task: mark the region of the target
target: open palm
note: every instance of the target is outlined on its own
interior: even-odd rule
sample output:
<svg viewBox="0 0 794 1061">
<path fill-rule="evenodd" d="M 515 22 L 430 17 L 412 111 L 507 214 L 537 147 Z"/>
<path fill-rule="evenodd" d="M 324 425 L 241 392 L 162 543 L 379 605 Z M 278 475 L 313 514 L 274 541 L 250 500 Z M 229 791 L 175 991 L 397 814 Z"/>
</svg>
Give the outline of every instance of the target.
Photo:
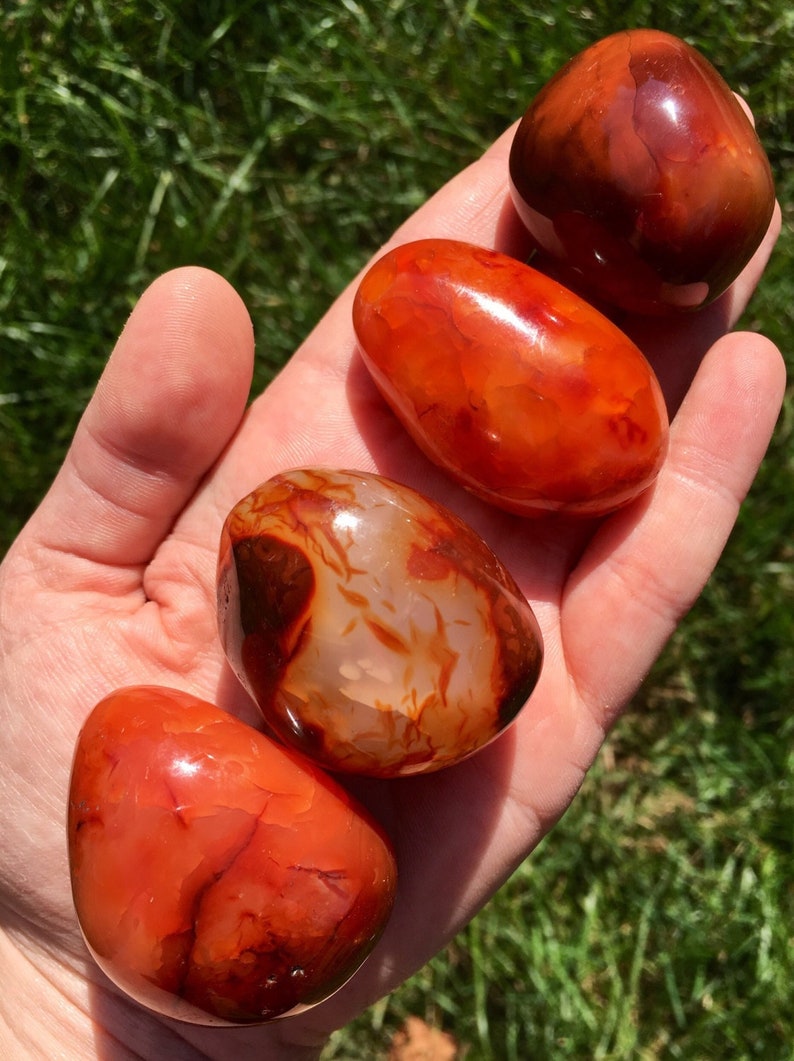
<svg viewBox="0 0 794 1061">
<path fill-rule="evenodd" d="M 601 522 L 522 519 L 492 510 L 456 487 L 421 456 L 383 404 L 356 356 L 350 313 L 353 287 L 344 293 L 269 389 L 247 410 L 254 340 L 245 307 L 223 279 L 202 269 L 183 269 L 162 277 L 142 297 L 119 341 L 58 478 L 4 562 L 0 576 L 3 755 L 2 951 L 10 1045 L 25 1039 L 29 1057 L 59 1056 L 127 1056 L 189 1058 L 315 1056 L 327 1034 L 423 964 L 476 911 L 567 808 L 611 724 L 633 695 L 676 623 L 694 601 L 716 562 L 768 443 L 783 393 L 783 366 L 777 350 L 760 336 L 727 332 L 748 300 L 774 242 L 777 217 L 765 244 L 728 296 L 700 314 L 666 324 L 625 321 L 657 368 L 674 415 L 669 458 L 654 489 L 621 512 Z M 63 825 L 71 753 L 79 727 L 93 704 L 116 686 L 155 682 L 191 691 L 256 723 L 256 712 L 223 661 L 215 626 L 214 574 L 220 526 L 231 505 L 261 481 L 286 468 L 311 464 L 379 471 L 442 501 L 476 528 L 509 568 L 537 612 L 547 655 L 538 689 L 514 726 L 475 758 L 440 774 L 394 782 L 355 782 L 356 792 L 384 823 L 395 843 L 400 876 L 397 905 L 384 937 L 360 973 L 331 1000 L 304 1015 L 261 1028 L 209 1030 L 158 1019 L 119 996 L 87 958 L 71 907 Z M 521 255 L 528 249 L 507 198 L 507 133 L 482 159 L 452 181 L 395 234 L 395 243 L 428 236 L 462 238 Z"/>
</svg>

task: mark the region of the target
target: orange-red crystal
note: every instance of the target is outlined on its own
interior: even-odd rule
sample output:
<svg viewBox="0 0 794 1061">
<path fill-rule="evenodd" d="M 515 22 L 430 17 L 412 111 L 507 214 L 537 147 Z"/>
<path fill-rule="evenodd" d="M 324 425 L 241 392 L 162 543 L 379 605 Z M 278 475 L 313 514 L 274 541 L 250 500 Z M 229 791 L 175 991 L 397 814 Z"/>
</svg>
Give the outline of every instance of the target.
<svg viewBox="0 0 794 1061">
<path fill-rule="evenodd" d="M 93 709 L 80 734 L 74 760 L 68 808 L 68 835 L 73 897 L 86 944 L 109 977 L 136 1000 L 165 1015 L 197 1023 L 260 1023 L 321 1000 L 349 978 L 373 946 L 391 910 L 397 875 L 390 845 L 380 829 L 347 793 L 311 764 L 213 706 L 186 693 L 158 687 L 135 687 L 116 691 Z"/>
<path fill-rule="evenodd" d="M 538 271 L 498 252 L 447 239 L 426 239 L 397 247 L 379 259 L 365 275 L 356 293 L 353 316 L 362 357 L 386 401 L 425 454 L 465 487 L 492 504 L 523 515 L 557 512 L 588 515 L 604 514 L 633 499 L 654 481 L 666 452 L 668 429 L 667 413 L 656 377 L 642 353 L 618 328 L 586 302 Z"/>
</svg>

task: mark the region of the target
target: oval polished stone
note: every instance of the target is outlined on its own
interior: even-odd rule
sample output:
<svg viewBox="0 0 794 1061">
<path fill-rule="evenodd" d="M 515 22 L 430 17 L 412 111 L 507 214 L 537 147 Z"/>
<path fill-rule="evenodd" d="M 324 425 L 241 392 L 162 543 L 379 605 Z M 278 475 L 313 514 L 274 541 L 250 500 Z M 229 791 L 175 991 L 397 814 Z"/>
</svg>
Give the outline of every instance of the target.
<svg viewBox="0 0 794 1061">
<path fill-rule="evenodd" d="M 325 469 L 298 469 L 274 477 L 239 502 L 227 517 L 222 536 L 217 576 L 220 638 L 234 670 L 258 704 L 276 735 L 333 770 L 387 777 L 431 771 L 456 763 L 487 743 L 511 721 L 532 692 L 542 663 L 541 637 L 533 613 L 505 568 L 480 538 L 455 515 L 412 490 L 377 475 Z"/>
<path fill-rule="evenodd" d="M 633 499 L 654 481 L 666 452 L 668 429 L 667 413 L 656 377 L 642 353 L 618 328 L 588 304 L 545 275 L 505 255 L 454 240 L 428 239 L 400 246 L 380 258 L 365 275 L 355 296 L 353 318 L 362 357 L 381 393 L 422 451 L 457 481 L 488 502 L 523 516 L 557 512 L 599 516 Z"/>
<path fill-rule="evenodd" d="M 159 1013 L 185 1021 L 208 1024 L 260 1023 L 321 1001 L 348 979 L 373 947 L 390 913 L 397 880 L 392 848 L 382 831 L 348 794 L 313 765 L 215 707 L 182 691 L 144 686 L 118 690 L 95 707 L 79 735 L 73 764 L 68 809 L 68 840 L 74 903 L 87 945 L 106 974 L 129 995 Z"/>
<path fill-rule="evenodd" d="M 525 224 L 551 261 L 556 276 L 582 294 L 627 310 L 650 314 L 695 308 L 717 298 L 737 276 L 762 241 L 772 216 L 775 195 L 770 165 L 749 118 L 714 67 L 697 50 L 670 34 L 644 29 L 616 33 L 578 54 L 551 79 L 530 104 L 514 137 L 509 164 L 514 202 Z"/>
</svg>

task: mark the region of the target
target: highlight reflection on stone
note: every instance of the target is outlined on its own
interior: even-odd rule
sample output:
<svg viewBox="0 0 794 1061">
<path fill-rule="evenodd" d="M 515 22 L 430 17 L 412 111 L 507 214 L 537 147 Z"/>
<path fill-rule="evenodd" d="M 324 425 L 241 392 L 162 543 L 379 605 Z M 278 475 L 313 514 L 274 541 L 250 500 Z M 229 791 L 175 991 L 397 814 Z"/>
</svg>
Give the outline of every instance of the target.
<svg viewBox="0 0 794 1061">
<path fill-rule="evenodd" d="M 769 163 L 751 123 L 724 80 L 703 56 L 676 36 L 644 28 L 617 33 L 602 40 L 577 55 L 548 82 L 529 105 L 516 134 L 509 159 L 513 196 L 519 214 L 564 283 L 589 297 L 635 312 L 655 313 L 696 308 L 718 297 L 740 272 L 764 237 L 774 208 L 774 186 Z"/>
<path fill-rule="evenodd" d="M 378 259 L 362 279 L 354 300 L 353 319 L 363 360 L 386 401 L 424 453 L 453 478 L 485 501 L 523 516 L 556 512 L 599 516 L 632 500 L 654 481 L 667 451 L 668 415 L 656 377 L 641 351 L 612 323 L 583 300 L 538 271 L 495 251 L 447 239 L 426 239 L 399 246 Z"/>
<path fill-rule="evenodd" d="M 219 626 L 222 644 L 237 675 L 258 702 L 266 720 L 278 736 L 333 770 L 387 777 L 435 770 L 459 761 L 487 743 L 512 720 L 531 693 L 541 668 L 541 637 L 534 615 L 506 569 L 473 531 L 449 511 L 407 488 L 377 475 L 324 469 L 300 469 L 275 476 L 237 504 L 229 515 L 222 534 L 218 573 Z"/>
<path fill-rule="evenodd" d="M 77 743 L 70 786 L 68 833 L 73 898 L 85 940 L 100 966 L 117 985 L 142 1004 L 170 1017 L 202 1024 L 260 1023 L 321 1001 L 351 976 L 377 941 L 392 908 L 397 873 L 389 841 L 361 807 L 320 769 L 217 708 L 186 693 L 166 688 L 141 686 L 119 690 L 102 701 L 88 717 Z"/>
</svg>

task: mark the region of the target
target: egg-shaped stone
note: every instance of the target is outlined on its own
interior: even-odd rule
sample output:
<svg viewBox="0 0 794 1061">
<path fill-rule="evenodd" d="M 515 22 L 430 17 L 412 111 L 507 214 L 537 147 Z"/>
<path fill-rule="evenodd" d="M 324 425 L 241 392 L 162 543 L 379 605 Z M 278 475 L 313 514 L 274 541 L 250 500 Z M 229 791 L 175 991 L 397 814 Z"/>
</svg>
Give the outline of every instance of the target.
<svg viewBox="0 0 794 1061">
<path fill-rule="evenodd" d="M 505 254 L 450 239 L 427 239 L 401 245 L 379 258 L 363 277 L 354 298 L 353 319 L 362 358 L 384 398 L 422 451 L 450 476 L 486 502 L 521 515 L 563 514 L 601 516 L 633 500 L 654 482 L 668 448 L 668 416 L 656 375 L 638 347 L 609 320 L 581 298 L 547 276 Z"/>
<path fill-rule="evenodd" d="M 433 771 L 459 762 L 492 740 L 517 714 L 535 687 L 542 660 L 541 636 L 533 612 L 507 570 L 479 536 L 450 511 L 413 490 L 381 476 L 355 471 L 306 468 L 285 472 L 265 482 L 234 506 L 223 527 L 218 566 L 218 610 L 221 641 L 234 671 L 257 702 L 269 727 L 283 740 L 332 770 L 386 777 Z"/>
</svg>

